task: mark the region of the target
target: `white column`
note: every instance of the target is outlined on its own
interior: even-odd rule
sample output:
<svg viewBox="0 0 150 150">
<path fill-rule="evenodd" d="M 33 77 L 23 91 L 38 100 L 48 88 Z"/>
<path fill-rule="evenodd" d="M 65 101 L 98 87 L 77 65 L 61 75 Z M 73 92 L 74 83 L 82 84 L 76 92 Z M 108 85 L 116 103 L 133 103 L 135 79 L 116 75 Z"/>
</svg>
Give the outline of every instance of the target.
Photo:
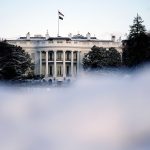
<svg viewBox="0 0 150 150">
<path fill-rule="evenodd" d="M 40 75 L 42 75 L 42 51 L 40 51 Z"/>
<path fill-rule="evenodd" d="M 65 51 L 63 51 L 63 76 L 65 79 L 66 75 L 66 69 L 65 56 Z"/>
<path fill-rule="evenodd" d="M 77 76 L 79 73 L 80 67 L 79 69 L 80 65 L 80 53 L 81 52 L 77 51 Z"/>
<path fill-rule="evenodd" d="M 74 64 L 73 61 L 73 51 L 71 51 L 71 76 L 73 77 L 74 76 L 73 65 Z"/>
<path fill-rule="evenodd" d="M 57 74 L 56 73 L 56 51 L 54 51 L 54 76 L 55 78 Z"/>
<path fill-rule="evenodd" d="M 46 77 L 48 77 L 48 51 L 46 51 Z"/>
</svg>

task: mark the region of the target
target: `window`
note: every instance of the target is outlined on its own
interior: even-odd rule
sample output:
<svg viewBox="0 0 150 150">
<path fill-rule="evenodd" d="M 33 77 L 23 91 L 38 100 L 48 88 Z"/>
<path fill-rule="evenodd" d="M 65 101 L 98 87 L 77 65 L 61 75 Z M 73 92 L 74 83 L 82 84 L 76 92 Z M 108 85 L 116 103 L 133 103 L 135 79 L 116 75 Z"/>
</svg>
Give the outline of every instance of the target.
<svg viewBox="0 0 150 150">
<path fill-rule="evenodd" d="M 66 75 L 69 76 L 70 75 L 69 70 L 69 66 L 65 66 L 67 67 L 66 70 Z"/>
<path fill-rule="evenodd" d="M 62 60 L 62 57 L 61 52 L 58 52 L 57 55 L 57 60 Z"/>
<path fill-rule="evenodd" d="M 50 66 L 49 69 L 49 75 L 52 76 L 53 75 L 52 70 L 52 66 Z"/>
<path fill-rule="evenodd" d="M 63 43 L 63 41 L 57 41 L 57 43 Z"/>
<path fill-rule="evenodd" d="M 45 61 L 46 59 L 46 53 L 44 52 L 42 52 L 42 61 Z"/>
<path fill-rule="evenodd" d="M 66 41 L 66 43 L 71 43 L 71 41 Z"/>
<path fill-rule="evenodd" d="M 53 60 L 53 56 L 51 51 L 49 54 L 49 60 L 52 61 Z"/>
<path fill-rule="evenodd" d="M 74 59 L 76 62 L 77 58 L 77 53 L 74 53 Z"/>
<path fill-rule="evenodd" d="M 66 60 L 70 60 L 70 55 L 68 51 L 66 54 Z"/>
<path fill-rule="evenodd" d="M 53 41 L 49 41 L 49 43 L 53 43 Z"/>
<path fill-rule="evenodd" d="M 62 69 L 60 65 L 58 65 L 57 68 L 57 76 L 62 76 L 62 70 L 60 69 Z"/>
<path fill-rule="evenodd" d="M 22 44 L 27 44 L 27 42 L 26 41 L 22 41 Z M 19 42 L 17 43 L 16 41 L 16 44 L 19 44 Z"/>
<path fill-rule="evenodd" d="M 12 42 L 8 42 L 11 43 L 12 45 L 16 45 L 16 42 L 12 41 L 14 42 L 10 41 Z M 23 43 L 23 42 L 22 41 L 22 43 Z"/>
</svg>

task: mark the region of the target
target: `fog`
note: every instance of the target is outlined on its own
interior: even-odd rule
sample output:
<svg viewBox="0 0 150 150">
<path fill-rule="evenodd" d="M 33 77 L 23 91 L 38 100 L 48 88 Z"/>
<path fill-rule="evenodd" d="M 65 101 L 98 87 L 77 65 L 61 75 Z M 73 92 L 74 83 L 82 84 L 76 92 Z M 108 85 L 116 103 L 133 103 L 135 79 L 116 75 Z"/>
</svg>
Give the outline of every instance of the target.
<svg viewBox="0 0 150 150">
<path fill-rule="evenodd" d="M 103 72 L 99 73 L 86 73 L 82 74 L 73 82 L 66 86 L 22 87 L 8 86 L 1 84 L 0 89 L 0 150 L 149 150 L 150 148 L 150 69 L 145 68 L 135 73 L 122 72 L 118 73 Z"/>
</svg>

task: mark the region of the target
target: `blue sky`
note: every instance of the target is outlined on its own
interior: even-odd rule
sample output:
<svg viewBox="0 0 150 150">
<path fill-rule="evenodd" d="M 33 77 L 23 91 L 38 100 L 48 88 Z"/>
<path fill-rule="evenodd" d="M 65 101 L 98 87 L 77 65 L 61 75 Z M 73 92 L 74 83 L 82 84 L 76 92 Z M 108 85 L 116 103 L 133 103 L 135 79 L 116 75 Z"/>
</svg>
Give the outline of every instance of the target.
<svg viewBox="0 0 150 150">
<path fill-rule="evenodd" d="M 60 36 L 67 36 L 70 32 L 74 34 L 80 33 L 85 35 L 89 31 L 93 36 L 94 34 L 100 38 L 108 34 L 123 34 L 128 33 L 129 27 L 132 23 L 134 18 L 138 12 L 143 19 L 146 26 L 147 30 L 150 30 L 150 0 L 2 0 L 0 3 L 0 37 L 17 37 L 21 35 L 25 35 L 29 31 L 32 35 L 36 34 L 40 34 L 45 35 L 47 28 L 49 31 L 50 36 L 57 36 L 57 10 L 59 9 L 65 16 L 63 21 L 60 21 Z"/>
</svg>

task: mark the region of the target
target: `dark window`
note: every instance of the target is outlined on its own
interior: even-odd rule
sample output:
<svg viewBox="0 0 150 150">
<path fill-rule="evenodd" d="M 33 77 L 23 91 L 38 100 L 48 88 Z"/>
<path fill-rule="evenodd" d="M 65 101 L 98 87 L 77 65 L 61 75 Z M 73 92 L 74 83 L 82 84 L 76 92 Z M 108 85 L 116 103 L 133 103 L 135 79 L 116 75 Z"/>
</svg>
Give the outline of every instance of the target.
<svg viewBox="0 0 150 150">
<path fill-rule="evenodd" d="M 69 60 L 70 60 L 69 56 L 69 52 L 66 53 L 67 55 L 66 59 Z"/>
<path fill-rule="evenodd" d="M 46 53 L 44 51 L 42 54 L 42 61 L 45 61 L 46 59 Z"/>
<path fill-rule="evenodd" d="M 69 66 L 67 66 L 66 71 L 67 76 L 69 76 Z"/>
<path fill-rule="evenodd" d="M 50 72 L 49 73 L 51 77 L 52 75 L 52 67 L 51 65 L 49 69 L 51 70 L 49 70 Z"/>
<path fill-rule="evenodd" d="M 58 76 L 62 76 L 61 66 L 58 66 L 57 69 L 57 74 Z"/>
<path fill-rule="evenodd" d="M 74 59 L 76 62 L 77 58 L 77 53 L 74 53 Z"/>
<path fill-rule="evenodd" d="M 52 52 L 50 52 L 49 55 L 49 60 L 52 60 L 54 58 L 52 56 Z"/>
<path fill-rule="evenodd" d="M 62 56 L 61 52 L 58 52 L 57 55 L 57 60 L 62 60 Z"/>
</svg>

